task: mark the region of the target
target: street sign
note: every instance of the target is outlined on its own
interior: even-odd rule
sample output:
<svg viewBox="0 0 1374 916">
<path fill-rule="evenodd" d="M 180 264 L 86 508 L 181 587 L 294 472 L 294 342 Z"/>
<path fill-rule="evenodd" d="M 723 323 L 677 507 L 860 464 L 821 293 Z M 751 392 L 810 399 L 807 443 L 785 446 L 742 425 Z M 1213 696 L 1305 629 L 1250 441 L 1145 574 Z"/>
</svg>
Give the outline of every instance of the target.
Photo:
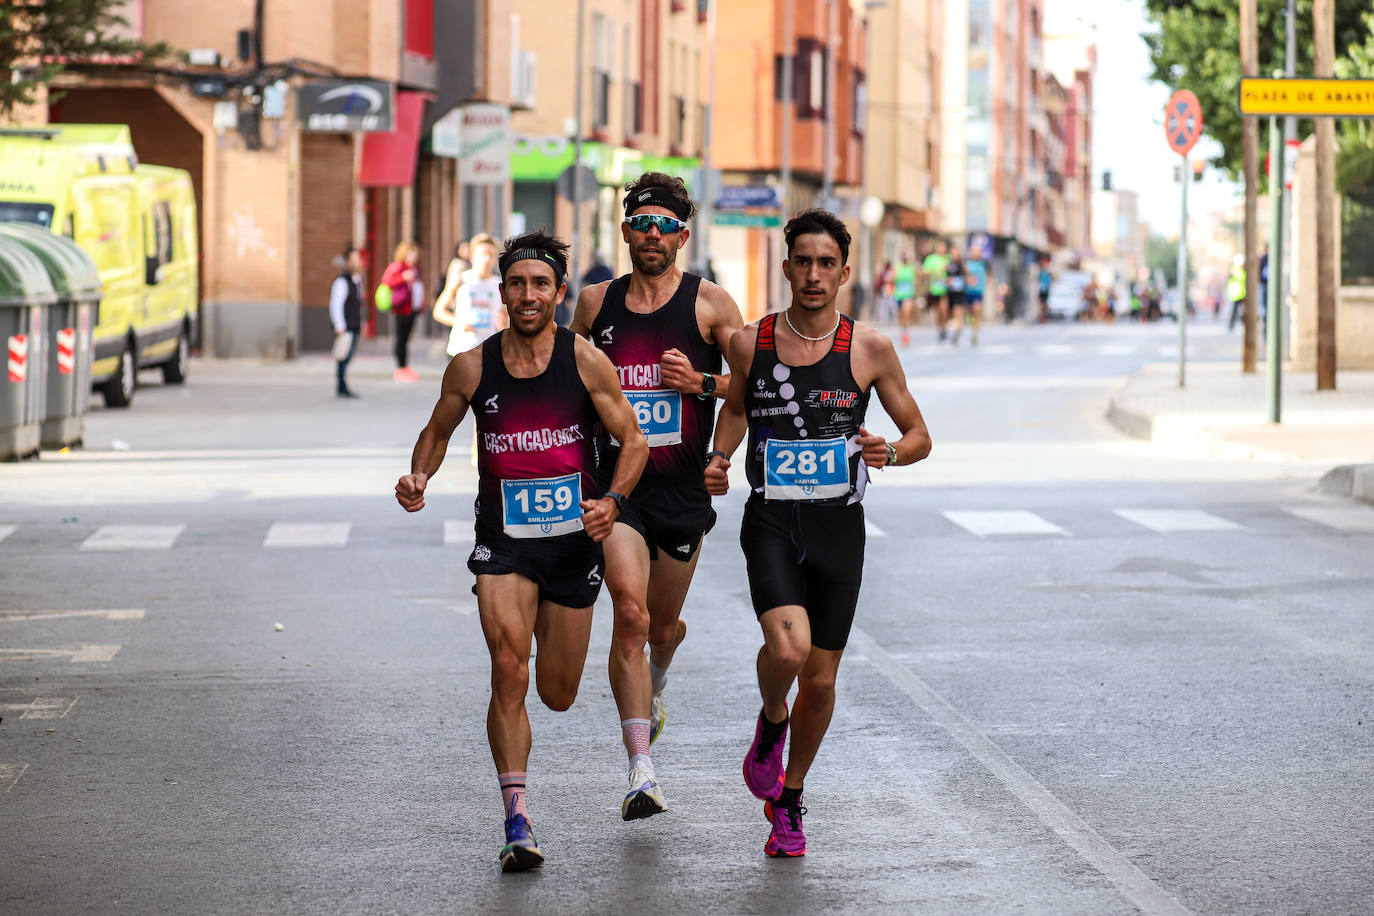
<svg viewBox="0 0 1374 916">
<path fill-rule="evenodd" d="M 1166 107 L 1165 129 L 1168 142 L 1172 150 L 1181 155 L 1186 155 L 1192 148 L 1200 137 L 1203 129 L 1203 118 L 1199 102 L 1195 94 L 1188 90 L 1178 90 L 1171 97 Z"/>
<path fill-rule="evenodd" d="M 585 165 L 569 165 L 558 176 L 555 186 L 558 195 L 573 203 L 585 202 L 595 197 L 598 187 L 597 175 Z"/>
<path fill-rule="evenodd" d="M 1264 78 L 1242 77 L 1239 86 L 1239 111 L 1244 116 L 1274 116 L 1374 118 L 1374 79 L 1286 78 Z"/>
<path fill-rule="evenodd" d="M 781 216 L 777 213 L 749 213 L 724 211 L 716 210 L 713 220 L 714 225 L 756 228 L 773 228 L 782 225 Z"/>
<path fill-rule="evenodd" d="M 721 186 L 713 208 L 720 210 L 737 210 L 753 208 L 766 208 L 777 209 L 781 207 L 781 202 L 776 188 L 765 186 Z"/>
</svg>

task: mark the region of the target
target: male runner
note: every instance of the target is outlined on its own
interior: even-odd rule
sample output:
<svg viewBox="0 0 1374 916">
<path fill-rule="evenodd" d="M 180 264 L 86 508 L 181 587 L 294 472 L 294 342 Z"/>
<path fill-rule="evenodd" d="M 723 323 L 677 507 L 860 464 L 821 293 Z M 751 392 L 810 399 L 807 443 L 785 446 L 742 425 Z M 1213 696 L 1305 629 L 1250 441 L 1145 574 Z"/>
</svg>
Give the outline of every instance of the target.
<svg viewBox="0 0 1374 916">
<path fill-rule="evenodd" d="M 837 668 L 853 621 L 861 580 L 865 539 L 862 499 L 871 467 L 913 463 L 929 455 L 932 443 L 891 342 L 885 335 L 836 312 L 836 291 L 851 275 L 846 262 L 851 237 L 841 221 L 826 210 L 807 210 L 795 216 L 784 229 L 789 258 L 782 265 L 793 292 L 789 308 L 745 327 L 730 340 L 727 356 L 738 381 L 721 411 L 705 476 L 709 493 L 722 496 L 728 489 L 729 458 L 748 431 L 746 469 L 751 490 L 740 529 L 752 599 L 765 638 L 756 663 L 763 705 L 743 768 L 746 785 L 764 804 L 773 827 L 764 849 L 769 856 L 795 857 L 807 852 L 802 823 L 802 785 L 831 719 Z M 873 389 L 902 434 L 894 443 L 869 433 L 862 424 Z M 786 699 L 794 680 L 800 683 L 790 719 Z M 785 770 L 782 756 L 790 722 L 792 738 Z"/>
<path fill-rule="evenodd" d="M 614 622 L 608 674 L 621 718 L 622 736 L 630 758 L 629 789 L 621 809 L 625 820 L 654 815 L 667 809 L 649 753 L 649 745 L 660 735 L 666 716 L 663 697 L 669 665 L 687 630 L 680 615 L 699 555 L 698 547 L 717 519 L 702 479 L 717 399 L 730 391 L 730 376 L 720 374 L 723 348 L 743 320 L 734 301 L 720 286 L 676 267 L 677 252 L 687 243 L 695 207 L 681 179 L 659 172 L 647 172 L 626 186 L 622 235 L 630 250 L 631 274 L 583 288 L 570 329 L 586 336 L 611 359 L 652 451 L 641 484 L 627 502 L 606 544 L 607 584 L 613 601 Z"/>
<path fill-rule="evenodd" d="M 479 449 L 475 544 L 467 565 L 475 575 L 480 620 L 492 660 L 492 691 L 487 720 L 488 737 L 504 800 L 506 843 L 499 854 L 503 872 L 525 870 L 543 863 L 526 810 L 525 781 L 531 734 L 525 704 L 532 637 L 539 641 L 534 676 L 541 700 L 556 712 L 569 709 L 576 695 L 588 646 L 593 606 L 602 582 L 603 542 L 643 468 L 649 451 L 610 363 L 602 353 L 552 322 L 555 306 L 566 293 L 567 245 L 540 232 L 508 240 L 499 263 L 502 296 L 511 326 L 452 359 L 444 375 L 438 402 L 414 449 L 410 472 L 396 486 L 397 501 L 410 513 L 423 509 L 427 481 L 439 470 L 451 435 L 471 405 L 474 410 Z M 594 426 L 599 422 L 623 443 L 607 490 L 595 478 L 597 461 Z"/>
<path fill-rule="evenodd" d="M 921 265 L 921 271 L 928 279 L 930 291 L 928 305 L 936 310 L 936 317 L 939 327 L 938 340 L 942 342 L 946 339 L 949 316 L 949 304 L 947 298 L 947 267 L 949 262 L 948 247 L 944 240 L 939 240 L 936 244 L 935 249 L 925 257 Z"/>
</svg>

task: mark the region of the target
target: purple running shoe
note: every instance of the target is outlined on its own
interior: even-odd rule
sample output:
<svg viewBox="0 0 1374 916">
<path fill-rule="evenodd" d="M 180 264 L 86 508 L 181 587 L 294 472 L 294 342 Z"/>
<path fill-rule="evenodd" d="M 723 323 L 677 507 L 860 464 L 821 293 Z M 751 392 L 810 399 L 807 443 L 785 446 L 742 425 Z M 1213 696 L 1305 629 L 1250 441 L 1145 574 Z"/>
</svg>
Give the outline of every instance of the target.
<svg viewBox="0 0 1374 916">
<path fill-rule="evenodd" d="M 782 806 L 775 800 L 765 803 L 765 812 L 771 820 L 773 828 L 763 849 L 769 857 L 800 857 L 806 854 L 806 843 L 802 823 L 802 817 L 806 812 L 799 796 L 794 806 Z"/>
<path fill-rule="evenodd" d="M 763 748 L 764 713 L 761 709 L 756 725 L 756 731 L 753 741 L 743 763 L 743 775 L 746 785 L 757 798 L 765 800 L 776 799 L 782 791 L 784 777 L 783 758 L 789 721 L 783 724 L 782 732 L 770 748 Z"/>
</svg>

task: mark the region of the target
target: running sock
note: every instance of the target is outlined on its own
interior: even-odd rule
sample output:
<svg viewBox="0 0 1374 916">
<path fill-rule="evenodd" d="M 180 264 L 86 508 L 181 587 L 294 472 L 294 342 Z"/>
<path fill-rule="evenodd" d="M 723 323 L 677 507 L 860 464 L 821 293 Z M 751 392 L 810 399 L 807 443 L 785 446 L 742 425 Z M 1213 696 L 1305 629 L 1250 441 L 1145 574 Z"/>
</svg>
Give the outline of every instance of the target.
<svg viewBox="0 0 1374 916">
<path fill-rule="evenodd" d="M 643 765 L 651 767 L 649 750 L 650 746 L 650 720 L 641 718 L 621 719 L 623 739 L 629 755 L 630 768 Z"/>
<path fill-rule="evenodd" d="M 651 676 L 653 693 L 656 694 L 661 693 L 666 685 L 668 670 L 666 666 L 661 668 L 652 661 L 651 655 L 648 662 Z"/>
<path fill-rule="evenodd" d="M 803 789 L 799 787 L 795 789 L 784 786 L 780 795 L 775 803 L 777 806 L 787 808 L 795 808 L 799 806 Z"/>
<path fill-rule="evenodd" d="M 782 738 L 788 724 L 790 717 L 785 717 L 782 722 L 774 723 L 767 717 L 766 713 L 761 711 L 762 728 L 761 733 L 761 739 L 762 749 L 769 750 Z"/>
<path fill-rule="evenodd" d="M 498 774 L 507 820 L 519 813 L 527 817 L 525 784 L 526 780 L 526 771 L 513 771 Z"/>
</svg>

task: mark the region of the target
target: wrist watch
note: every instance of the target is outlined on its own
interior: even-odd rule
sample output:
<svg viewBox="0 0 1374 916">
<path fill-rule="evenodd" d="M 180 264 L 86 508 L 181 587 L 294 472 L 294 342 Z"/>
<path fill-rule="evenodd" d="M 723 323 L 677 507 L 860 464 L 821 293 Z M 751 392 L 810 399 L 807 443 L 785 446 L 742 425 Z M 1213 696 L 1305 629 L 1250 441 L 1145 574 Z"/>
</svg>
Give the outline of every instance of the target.
<svg viewBox="0 0 1374 916">
<path fill-rule="evenodd" d="M 603 498 L 607 498 L 612 500 L 616 504 L 618 512 L 623 513 L 625 495 L 615 491 L 608 491 L 603 494 Z"/>
<path fill-rule="evenodd" d="M 716 379 L 708 372 L 703 372 L 702 387 L 702 392 L 697 396 L 704 401 L 713 398 L 716 388 Z"/>
</svg>

